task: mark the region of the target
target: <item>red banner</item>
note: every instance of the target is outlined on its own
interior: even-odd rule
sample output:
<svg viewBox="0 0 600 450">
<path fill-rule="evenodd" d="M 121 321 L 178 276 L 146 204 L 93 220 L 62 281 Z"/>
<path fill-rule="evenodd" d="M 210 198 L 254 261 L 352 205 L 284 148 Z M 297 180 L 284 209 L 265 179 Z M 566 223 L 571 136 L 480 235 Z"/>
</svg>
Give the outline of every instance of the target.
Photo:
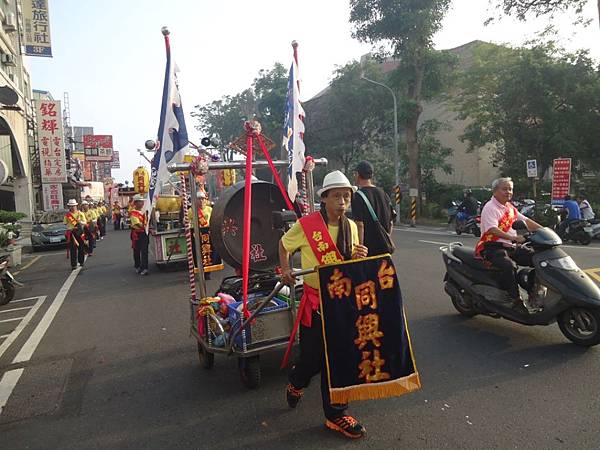
<svg viewBox="0 0 600 450">
<path fill-rule="evenodd" d="M 553 161 L 552 199 L 552 204 L 564 204 L 564 197 L 569 194 L 570 189 L 571 171 L 571 158 L 558 158 Z"/>
<path fill-rule="evenodd" d="M 112 135 L 83 135 L 83 142 L 85 157 L 86 161 L 92 161 L 99 162 L 97 161 L 111 162 L 113 158 L 113 142 Z"/>
</svg>

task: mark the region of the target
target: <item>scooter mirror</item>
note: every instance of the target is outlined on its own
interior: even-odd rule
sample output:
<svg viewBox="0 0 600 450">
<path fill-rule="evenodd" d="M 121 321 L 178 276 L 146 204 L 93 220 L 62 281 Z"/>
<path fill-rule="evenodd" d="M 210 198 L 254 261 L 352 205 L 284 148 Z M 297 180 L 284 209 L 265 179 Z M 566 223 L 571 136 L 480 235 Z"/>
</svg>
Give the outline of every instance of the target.
<svg viewBox="0 0 600 450">
<path fill-rule="evenodd" d="M 518 220 L 514 222 L 512 226 L 513 229 L 518 231 L 521 230 L 527 230 L 527 227 L 525 222 L 521 220 Z"/>
</svg>

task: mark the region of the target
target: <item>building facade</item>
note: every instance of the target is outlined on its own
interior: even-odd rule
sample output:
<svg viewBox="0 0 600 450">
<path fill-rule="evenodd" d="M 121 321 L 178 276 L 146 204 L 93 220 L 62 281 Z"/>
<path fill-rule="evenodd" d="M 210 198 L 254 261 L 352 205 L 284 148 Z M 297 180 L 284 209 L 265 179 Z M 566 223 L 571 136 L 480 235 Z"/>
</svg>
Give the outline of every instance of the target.
<svg viewBox="0 0 600 450">
<path fill-rule="evenodd" d="M 0 188 L 0 209 L 24 212 L 29 219 L 33 218 L 35 198 L 31 181 L 32 170 L 30 156 L 34 150 L 31 146 L 33 139 L 33 107 L 30 75 L 24 66 L 19 44 L 18 28 L 22 18 L 16 1 L 1 0 L 0 5 L 0 88 L 2 92 L 0 98 L 0 158 L 6 165 L 8 169 L 8 179 Z"/>
</svg>

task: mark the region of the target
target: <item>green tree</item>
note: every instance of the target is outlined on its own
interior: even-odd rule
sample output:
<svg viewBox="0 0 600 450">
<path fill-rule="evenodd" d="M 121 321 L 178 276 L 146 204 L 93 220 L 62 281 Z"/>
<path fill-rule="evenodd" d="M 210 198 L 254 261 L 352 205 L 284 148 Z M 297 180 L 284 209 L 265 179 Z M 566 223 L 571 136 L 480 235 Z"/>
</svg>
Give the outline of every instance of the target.
<svg viewBox="0 0 600 450">
<path fill-rule="evenodd" d="M 391 110 L 391 99 L 379 88 L 364 82 L 360 78 L 363 70 L 371 77 L 381 79 L 382 75 L 376 64 L 368 63 L 363 67 L 356 60 L 334 70 L 333 80 L 326 94 L 316 99 L 316 103 L 306 105 L 307 119 L 307 131 L 305 137 L 307 149 L 311 152 L 328 158 L 333 162 L 341 165 L 345 173 L 349 174 L 353 165 L 367 155 L 371 157 L 374 152 L 373 146 L 381 145 L 387 135 L 390 136 L 391 120 L 385 120 Z M 381 105 L 388 105 L 387 109 Z"/>
<path fill-rule="evenodd" d="M 536 159 L 542 175 L 555 158 L 561 156 L 575 157 L 575 168 L 580 163 L 591 169 L 599 169 L 598 155 L 600 138 L 600 74 L 597 66 L 585 51 L 569 53 L 551 43 L 536 43 L 529 47 L 513 49 L 484 43 L 477 49 L 473 65 L 463 74 L 460 84 L 460 93 L 456 99 L 460 118 L 473 120 L 466 128 L 462 139 L 468 141 L 470 150 L 491 144 L 495 148 L 493 157 L 503 173 L 524 180 L 526 159 Z"/>
<path fill-rule="evenodd" d="M 587 4 L 589 0 L 497 0 L 498 6 L 508 15 L 515 15 L 521 20 L 525 20 L 527 16 L 532 14 L 538 16 L 552 14 L 565 11 L 570 9 L 575 11 L 577 14 L 581 14 L 583 7 Z M 599 17 L 600 15 L 600 0 L 598 0 Z"/>
<path fill-rule="evenodd" d="M 419 176 L 418 163 L 419 159 L 418 124 L 422 109 L 423 91 L 428 56 L 433 48 L 433 37 L 440 27 L 452 0 L 351 0 L 350 22 L 354 25 L 353 36 L 361 41 L 384 46 L 381 53 L 390 54 L 400 62 L 399 73 L 403 74 L 404 95 L 406 106 L 404 123 L 410 183 L 411 188 L 419 188 Z"/>
<path fill-rule="evenodd" d="M 242 121 L 255 117 L 261 122 L 263 133 L 272 139 L 276 144 L 280 145 L 284 114 L 285 101 L 287 88 L 287 72 L 283 65 L 276 62 L 271 70 L 260 70 L 251 87 L 235 95 L 227 95 L 204 105 L 196 105 L 191 115 L 197 119 L 196 129 L 204 133 L 218 137 L 225 147 L 243 132 Z"/>
</svg>

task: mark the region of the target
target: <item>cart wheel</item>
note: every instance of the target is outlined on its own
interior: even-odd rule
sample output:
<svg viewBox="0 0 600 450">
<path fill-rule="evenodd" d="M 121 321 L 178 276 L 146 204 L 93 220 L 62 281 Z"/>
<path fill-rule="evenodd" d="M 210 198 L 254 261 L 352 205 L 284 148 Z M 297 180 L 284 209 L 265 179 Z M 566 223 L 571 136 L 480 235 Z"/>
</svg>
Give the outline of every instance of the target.
<svg viewBox="0 0 600 450">
<path fill-rule="evenodd" d="M 259 387 L 261 379 L 261 372 L 259 356 L 252 356 L 254 357 L 242 358 L 238 358 L 238 363 L 241 381 L 244 386 L 250 389 L 254 389 Z"/>
<path fill-rule="evenodd" d="M 200 342 L 197 343 L 198 348 L 198 352 L 200 365 L 204 368 L 208 370 L 213 368 L 214 364 L 214 353 L 206 352 Z"/>
</svg>

